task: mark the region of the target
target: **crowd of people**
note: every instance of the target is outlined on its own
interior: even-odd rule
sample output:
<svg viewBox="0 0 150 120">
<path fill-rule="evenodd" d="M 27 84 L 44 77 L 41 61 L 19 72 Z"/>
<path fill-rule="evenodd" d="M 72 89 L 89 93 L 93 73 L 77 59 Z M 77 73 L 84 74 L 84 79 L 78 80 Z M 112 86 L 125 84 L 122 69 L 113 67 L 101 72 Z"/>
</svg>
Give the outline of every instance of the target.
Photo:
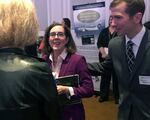
<svg viewBox="0 0 150 120">
<path fill-rule="evenodd" d="M 38 50 L 42 54 L 41 57 L 43 58 L 38 58 L 37 53 L 37 46 L 36 45 L 38 37 L 38 31 L 39 33 L 37 18 L 35 11 L 35 8 L 31 0 L 0 0 L 0 26 L 1 30 L 0 35 L 0 60 L 1 62 L 0 73 L 2 77 L 0 87 L 0 91 L 1 96 L 0 103 L 0 116 L 2 120 L 69 120 L 85 120 L 85 113 L 82 101 L 82 98 L 91 97 L 94 91 L 93 86 L 92 80 L 84 56 L 76 54 L 76 46 L 72 37 L 71 33 L 68 19 L 64 18 L 62 23 L 54 23 L 47 27 L 44 38 L 41 38 L 40 44 L 42 44 Z M 56 79 L 62 76 L 76 75 L 76 73 L 79 77 L 79 81 L 78 86 L 69 86 L 57 85 L 55 79 Z M 63 96 L 70 102 L 67 104 L 61 104 L 60 97 L 58 96 Z"/>
<path fill-rule="evenodd" d="M 150 23 L 142 24 L 142 19 L 144 14 L 145 8 L 144 0 L 113 0 L 110 5 L 109 26 L 101 31 L 98 38 L 97 45 L 99 52 L 99 62 L 95 63 L 87 63 L 84 56 L 77 54 L 77 48 L 71 33 L 71 21 L 67 18 L 63 18 L 61 23 L 55 22 L 48 26 L 43 37 L 38 38 L 39 26 L 34 5 L 31 0 L 0 0 L 0 70 L 1 80 L 0 89 L 0 118 L 3 120 L 77 120 L 86 120 L 84 106 L 81 99 L 91 97 L 94 93 L 94 88 L 91 75 L 95 75 L 94 73 L 101 75 L 100 94 L 99 102 L 107 101 L 109 97 L 110 80 L 113 79 L 113 88 L 115 96 L 115 103 L 119 104 L 118 111 L 118 120 L 150 120 L 149 102 L 150 98 L 148 95 L 150 88 L 150 75 L 149 73 L 150 69 L 149 60 L 150 56 L 149 47 L 149 39 L 150 32 L 147 27 Z M 61 85 L 56 83 L 56 79 L 66 76 L 70 76 L 73 75 L 78 75 L 79 79 L 78 86 Z M 60 97 L 63 97 L 70 102 L 62 103 Z M 37 38 L 39 40 L 37 46 Z"/>
</svg>

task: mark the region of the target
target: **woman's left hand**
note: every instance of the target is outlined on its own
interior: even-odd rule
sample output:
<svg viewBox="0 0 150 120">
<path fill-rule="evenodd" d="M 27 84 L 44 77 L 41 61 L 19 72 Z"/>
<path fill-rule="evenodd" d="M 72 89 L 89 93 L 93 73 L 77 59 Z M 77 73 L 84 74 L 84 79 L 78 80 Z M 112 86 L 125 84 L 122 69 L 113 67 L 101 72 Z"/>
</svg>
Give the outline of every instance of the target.
<svg viewBox="0 0 150 120">
<path fill-rule="evenodd" d="M 62 94 L 67 93 L 69 92 L 69 88 L 67 86 L 57 85 L 57 88 L 58 94 Z"/>
</svg>

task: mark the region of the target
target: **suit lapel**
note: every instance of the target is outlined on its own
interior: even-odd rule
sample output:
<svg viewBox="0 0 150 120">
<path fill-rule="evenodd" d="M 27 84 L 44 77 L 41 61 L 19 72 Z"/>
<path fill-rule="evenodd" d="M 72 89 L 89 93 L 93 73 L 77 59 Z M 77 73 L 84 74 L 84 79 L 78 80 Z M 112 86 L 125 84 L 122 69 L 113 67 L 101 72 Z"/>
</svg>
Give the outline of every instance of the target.
<svg viewBox="0 0 150 120">
<path fill-rule="evenodd" d="M 120 81 L 123 77 L 123 81 L 122 79 L 121 84 L 124 84 L 125 86 L 129 86 L 131 80 L 130 79 L 129 73 L 130 74 L 128 69 L 128 65 L 126 55 L 126 46 L 125 37 L 121 36 L 119 36 L 117 40 L 116 38 L 113 42 L 114 42 L 113 46 L 114 45 L 112 49 L 113 49 L 114 54 L 112 54 L 113 57 L 111 58 L 115 58 L 113 59 L 115 62 L 115 59 L 120 59 L 119 60 L 119 64 L 116 62 L 115 63 L 117 64 L 113 64 L 119 69 L 120 67 L 120 73 L 119 73 L 122 78 L 121 77 Z M 117 67 L 117 65 L 121 65 L 122 66 Z"/>
<path fill-rule="evenodd" d="M 137 56 L 135 62 L 136 67 L 134 73 L 135 73 L 137 69 L 138 69 L 140 65 L 143 60 L 144 57 L 142 56 L 144 56 L 146 52 L 145 52 L 148 47 L 147 46 L 148 34 L 147 30 L 141 42 L 139 49 L 137 53 Z"/>
<path fill-rule="evenodd" d="M 122 50 L 122 54 L 121 52 L 122 56 L 121 54 L 122 58 L 122 62 L 123 64 L 124 62 L 123 67 L 125 71 L 123 72 L 127 73 L 127 77 L 129 77 L 130 72 L 129 72 L 127 60 L 126 51 L 126 44 L 125 37 L 124 37 L 122 42 L 121 45 L 122 43 L 121 47 L 124 48 Z"/>
<path fill-rule="evenodd" d="M 135 61 L 135 70 L 134 70 L 132 75 L 131 78 L 133 78 L 133 77 L 139 69 L 142 62 L 144 58 L 144 54 L 145 55 L 147 49 L 148 49 L 150 45 L 148 43 L 148 32 L 146 29 L 146 31 L 143 38 L 139 47 Z"/>
</svg>

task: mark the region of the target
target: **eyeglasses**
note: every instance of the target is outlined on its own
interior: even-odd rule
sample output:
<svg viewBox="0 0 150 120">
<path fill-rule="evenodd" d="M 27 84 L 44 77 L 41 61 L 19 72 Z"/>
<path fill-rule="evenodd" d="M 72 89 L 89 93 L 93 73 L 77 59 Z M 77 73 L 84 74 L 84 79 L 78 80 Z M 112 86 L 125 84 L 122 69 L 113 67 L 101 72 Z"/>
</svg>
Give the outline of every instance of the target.
<svg viewBox="0 0 150 120">
<path fill-rule="evenodd" d="M 61 38 L 65 36 L 66 35 L 62 32 L 52 32 L 48 35 L 50 35 L 50 37 L 54 38 L 57 34 L 57 37 Z"/>
</svg>

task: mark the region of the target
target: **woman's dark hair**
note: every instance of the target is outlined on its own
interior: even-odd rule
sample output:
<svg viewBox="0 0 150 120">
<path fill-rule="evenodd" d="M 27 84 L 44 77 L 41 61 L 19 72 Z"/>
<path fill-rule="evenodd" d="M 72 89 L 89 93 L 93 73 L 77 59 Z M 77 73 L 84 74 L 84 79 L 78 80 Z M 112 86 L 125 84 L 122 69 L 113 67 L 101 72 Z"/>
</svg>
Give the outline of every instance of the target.
<svg viewBox="0 0 150 120">
<path fill-rule="evenodd" d="M 67 52 L 73 54 L 71 53 L 75 53 L 77 49 L 76 50 L 76 46 L 72 36 L 70 30 L 66 25 L 60 23 L 56 23 L 56 22 L 52 24 L 48 27 L 47 28 L 45 32 L 44 39 L 44 50 L 43 50 L 45 54 L 49 55 L 53 50 L 49 44 L 49 34 L 52 28 L 56 26 L 62 26 L 64 28 L 64 32 L 66 37 L 67 40 L 68 38 L 68 42 L 65 47 L 66 47 Z"/>
<path fill-rule="evenodd" d="M 70 29 L 71 29 L 71 23 L 69 18 L 63 18 L 63 21 L 66 26 Z"/>
</svg>

